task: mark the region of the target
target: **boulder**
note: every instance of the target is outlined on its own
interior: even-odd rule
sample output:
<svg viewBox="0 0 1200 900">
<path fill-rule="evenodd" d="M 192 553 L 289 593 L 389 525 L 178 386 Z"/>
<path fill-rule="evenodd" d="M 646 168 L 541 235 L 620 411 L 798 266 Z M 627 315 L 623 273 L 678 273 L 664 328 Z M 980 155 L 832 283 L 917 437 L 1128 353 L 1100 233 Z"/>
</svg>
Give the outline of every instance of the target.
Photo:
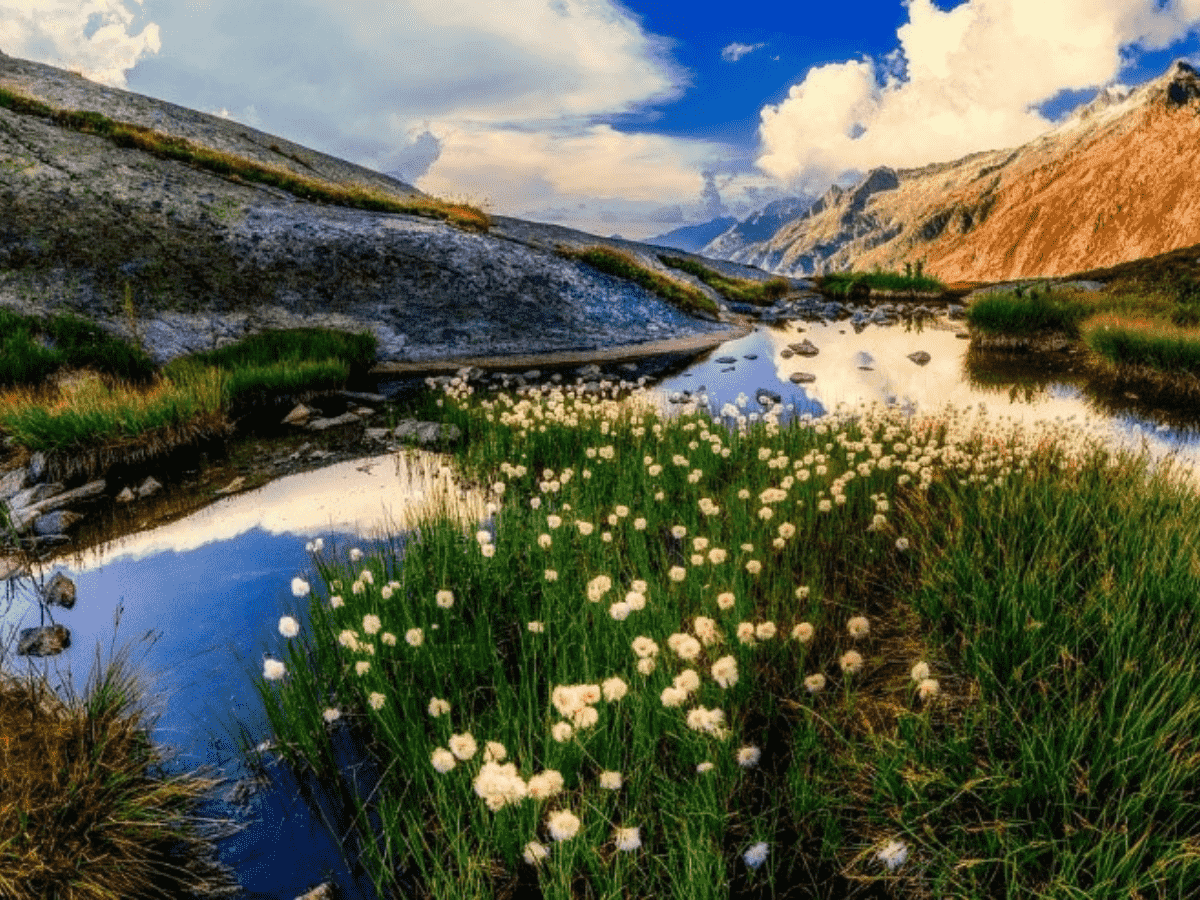
<svg viewBox="0 0 1200 900">
<path fill-rule="evenodd" d="M 70 610 L 76 603 L 76 584 L 61 571 L 56 573 L 45 587 L 44 602 L 49 605 L 57 605 Z"/>
<path fill-rule="evenodd" d="M 358 392 L 342 390 L 338 392 L 338 396 L 348 400 L 356 401 L 362 404 L 381 405 L 387 401 L 387 397 L 382 394 L 367 392 Z"/>
<path fill-rule="evenodd" d="M 47 498 L 63 492 L 64 486 L 60 483 L 42 483 L 33 485 L 14 494 L 9 500 L 10 508 L 16 510 L 29 507 Z"/>
<path fill-rule="evenodd" d="M 789 375 L 789 380 L 795 384 L 802 384 L 814 382 L 817 378 L 814 374 L 802 372 L 796 372 Z"/>
<path fill-rule="evenodd" d="M 420 422 L 414 419 L 407 419 L 401 421 L 393 430 L 392 435 L 401 440 L 414 439 L 420 444 L 425 445 L 435 444 L 443 441 L 452 442 L 458 440 L 461 436 L 461 430 L 456 425 L 431 422 Z"/>
<path fill-rule="evenodd" d="M 297 404 L 284 418 L 281 423 L 282 424 L 301 426 L 307 424 L 314 414 L 313 410 L 303 404 Z"/>
<path fill-rule="evenodd" d="M 42 657 L 57 655 L 70 646 L 70 631 L 64 626 L 57 624 L 52 626 L 24 629 L 20 631 L 17 655 Z"/>
<path fill-rule="evenodd" d="M 796 354 L 808 357 L 816 356 L 820 350 L 806 338 L 801 342 L 789 344 L 789 348 Z"/>
<path fill-rule="evenodd" d="M 337 427 L 358 423 L 361 421 L 359 417 L 350 411 L 339 416 L 331 418 L 320 418 L 314 419 L 308 422 L 306 427 L 310 430 L 317 431 L 322 431 Z"/>
<path fill-rule="evenodd" d="M 46 456 L 41 450 L 33 453 L 27 466 L 28 477 L 30 482 L 35 483 L 39 482 L 46 476 L 48 464 Z"/>
<path fill-rule="evenodd" d="M 367 428 L 364 433 L 367 438 L 373 440 L 383 442 L 388 440 L 392 433 L 389 429 L 383 428 Z"/>
<path fill-rule="evenodd" d="M 61 535 L 66 533 L 70 528 L 83 519 L 83 515 L 69 510 L 57 510 L 39 516 L 33 520 L 32 527 L 34 534 L 41 536 Z"/>
<path fill-rule="evenodd" d="M 29 479 L 28 470 L 23 467 L 4 473 L 0 478 L 0 500 L 7 500 L 22 490 L 28 485 Z"/>
<path fill-rule="evenodd" d="M 918 351 L 906 356 L 916 364 L 922 366 L 926 365 L 931 359 L 930 354 L 924 351 Z"/>
<path fill-rule="evenodd" d="M 376 411 L 370 407 L 360 406 L 350 410 L 350 412 L 362 419 L 368 418 L 375 415 Z"/>
<path fill-rule="evenodd" d="M 143 499 L 154 495 L 163 489 L 163 485 L 151 476 L 148 476 L 136 490 L 137 497 Z"/>
<path fill-rule="evenodd" d="M 130 489 L 127 485 L 115 498 L 117 502 L 122 504 L 131 502 L 135 499 L 135 495 L 131 488 Z"/>
</svg>

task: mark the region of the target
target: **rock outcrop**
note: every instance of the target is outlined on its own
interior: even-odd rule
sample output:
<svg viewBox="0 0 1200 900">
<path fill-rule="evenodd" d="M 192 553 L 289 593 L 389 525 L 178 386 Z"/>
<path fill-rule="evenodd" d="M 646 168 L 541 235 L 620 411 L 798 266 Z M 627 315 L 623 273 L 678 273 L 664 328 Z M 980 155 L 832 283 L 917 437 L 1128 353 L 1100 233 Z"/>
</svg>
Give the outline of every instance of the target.
<svg viewBox="0 0 1200 900">
<path fill-rule="evenodd" d="M 556 248 L 608 244 L 633 253 L 643 265 L 684 284 L 691 278 L 661 265 L 654 247 L 496 216 L 488 232 L 467 231 L 437 219 L 311 202 L 273 186 L 244 181 L 127 145 L 79 124 L 0 105 L 0 304 L 35 313 L 66 307 L 94 319 L 110 331 L 140 340 L 158 361 L 228 343 L 262 329 L 313 325 L 375 331 L 382 361 L 399 361 L 589 349 L 722 331 L 722 325 L 686 314 L 638 286 L 557 255 Z M 183 141 L 341 188 L 369 190 L 398 201 L 424 196 L 405 183 L 221 118 L 93 83 L 53 67 L 3 56 L 0 60 L 0 87 L 58 109 L 91 111 Z M 724 263 L 725 270 L 766 281 L 768 273 Z"/>
<path fill-rule="evenodd" d="M 1185 62 L 1176 62 L 1161 76 L 1135 89 L 1110 87 L 1060 125 L 1022 147 L 975 153 L 959 160 L 906 170 L 877 169 L 847 192 L 836 187 L 766 239 L 727 251 L 716 240 L 704 251 L 792 276 L 843 270 L 898 269 L 923 259 L 926 271 L 944 281 L 985 281 L 1056 276 L 1105 267 L 1200 243 L 1200 174 L 1192 151 L 1200 142 L 1200 73 Z"/>
</svg>

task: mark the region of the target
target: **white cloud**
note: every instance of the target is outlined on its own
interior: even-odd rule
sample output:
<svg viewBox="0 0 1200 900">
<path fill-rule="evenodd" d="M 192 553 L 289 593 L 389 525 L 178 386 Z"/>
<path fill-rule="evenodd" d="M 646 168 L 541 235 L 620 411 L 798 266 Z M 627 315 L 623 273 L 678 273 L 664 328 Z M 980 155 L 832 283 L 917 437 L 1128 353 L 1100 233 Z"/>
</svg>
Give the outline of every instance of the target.
<svg viewBox="0 0 1200 900">
<path fill-rule="evenodd" d="M 159 25 L 150 22 L 135 34 L 129 32 L 136 15 L 120 0 L 0 0 L 0 49 L 11 56 L 32 59 L 59 67 L 80 72 L 88 79 L 116 87 L 125 87 L 126 73 L 144 56 L 160 52 L 161 45 Z M 139 6 L 142 0 L 130 0 Z"/>
<path fill-rule="evenodd" d="M 733 42 L 722 49 L 721 54 L 722 59 L 728 62 L 736 62 L 745 56 L 754 51 L 765 46 L 765 43 L 747 44 Z"/>
<path fill-rule="evenodd" d="M 905 167 L 952 159 L 974 151 L 1019 145 L 1052 126 L 1032 108 L 1063 90 L 1097 87 L 1117 77 L 1123 66 L 1122 51 L 1134 44 L 1146 50 L 1160 49 L 1183 37 L 1200 21 L 1200 0 L 1180 0 L 1160 9 L 1153 0 L 1054 0 L 969 0 L 949 11 L 941 11 L 929 0 L 908 0 L 908 21 L 898 29 L 899 52 L 876 62 L 870 58 L 814 67 L 780 104 L 761 109 L 759 168 L 802 189 L 819 191 L 848 169 L 864 171 L 879 165 Z"/>
</svg>

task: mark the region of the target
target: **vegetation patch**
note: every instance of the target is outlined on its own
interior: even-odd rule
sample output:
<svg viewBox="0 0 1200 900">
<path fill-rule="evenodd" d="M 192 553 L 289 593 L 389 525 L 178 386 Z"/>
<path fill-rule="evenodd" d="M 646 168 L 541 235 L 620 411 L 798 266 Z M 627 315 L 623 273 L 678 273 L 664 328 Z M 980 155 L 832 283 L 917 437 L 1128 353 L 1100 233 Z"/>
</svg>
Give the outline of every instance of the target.
<svg viewBox="0 0 1200 900">
<path fill-rule="evenodd" d="M 1102 315 L 1089 320 L 1083 328 L 1083 340 L 1091 350 L 1107 361 L 1115 365 L 1145 366 L 1167 373 L 1200 375 L 1200 329 L 1180 327 L 1142 319 L 1132 319 L 1111 315 Z"/>
<path fill-rule="evenodd" d="M 221 866 L 192 811 L 217 783 L 194 775 L 166 775 L 161 768 L 161 760 L 149 737 L 153 725 L 137 700 L 143 693 L 121 655 L 101 673 L 94 671 L 84 698 L 60 699 L 43 676 L 0 674 L 0 759 L 4 760 L 0 785 L 0 895 L 11 900 L 93 900 L 227 896 L 238 886 L 232 873 Z"/>
<path fill-rule="evenodd" d="M 1049 288 L 1027 290 L 1018 288 L 1013 291 L 987 294 L 971 302 L 967 311 L 967 321 L 973 327 L 988 333 L 1025 336 L 1045 332 L 1063 333 L 1074 336 L 1078 335 L 1080 323 L 1096 309 L 1094 304 L 1075 295 L 1052 292 Z"/>
<path fill-rule="evenodd" d="M 76 131 L 106 137 L 119 147 L 134 148 L 162 158 L 187 163 L 228 178 L 277 187 L 303 199 L 368 210 L 408 214 L 440 219 L 469 230 L 486 231 L 490 228 L 490 218 L 484 211 L 469 205 L 444 201 L 430 197 L 398 198 L 380 191 L 358 186 L 349 187 L 297 174 L 286 168 L 270 166 L 236 155 L 215 150 L 135 124 L 114 120 L 98 112 L 57 109 L 8 89 L 0 88 L 0 106 L 19 113 L 39 116 Z"/>
<path fill-rule="evenodd" d="M 700 291 L 688 286 L 681 285 L 658 273 L 645 268 L 630 255 L 608 247 L 598 246 L 579 251 L 560 249 L 559 256 L 580 261 L 604 273 L 630 281 L 671 303 L 686 312 L 704 314 L 710 317 L 718 315 L 719 310 L 715 302 Z"/>
<path fill-rule="evenodd" d="M 0 309 L 0 385 L 36 385 L 59 369 L 88 369 L 115 377 L 141 382 L 150 378 L 155 368 L 153 362 L 145 352 L 126 341 L 108 334 L 89 320 L 68 313 L 57 314 L 47 319 L 23 315 L 7 309 Z"/>
<path fill-rule="evenodd" d="M 816 279 L 820 291 L 826 295 L 842 299 L 863 298 L 869 296 L 872 290 L 895 292 L 927 293 L 932 292 L 942 293 L 946 286 L 939 281 L 922 273 L 922 267 L 918 265 L 916 274 L 904 274 L 880 271 L 868 273 L 855 273 L 847 272 L 824 275 Z"/>
<path fill-rule="evenodd" d="M 490 490 L 499 512 L 478 531 L 438 517 L 366 554 L 314 552 L 315 579 L 292 584 L 312 620 L 311 633 L 287 615 L 259 685 L 281 754 L 296 769 L 336 780 L 333 748 L 350 728 L 385 775 L 369 796 L 355 795 L 360 822 L 382 822 L 383 834 L 358 839 L 380 895 L 598 897 L 848 896 L 868 882 L 895 896 L 1185 896 L 1200 882 L 1196 842 L 1200 673 L 1189 662 L 1200 647 L 1191 622 L 1200 596 L 1200 509 L 1192 489 L 1130 455 L 1111 455 L 1067 432 L 998 431 L 953 412 L 918 418 L 879 408 L 803 422 L 722 427 L 706 412 L 667 420 L 640 402 L 594 401 L 569 389 L 483 397 L 451 384 L 442 413 L 472 436 L 456 453 L 460 468 Z"/>
<path fill-rule="evenodd" d="M 727 299 L 732 301 L 757 305 L 770 305 L 787 294 L 790 282 L 784 278 L 774 278 L 764 282 L 747 279 L 729 278 L 693 260 L 681 257 L 659 255 L 659 260 L 665 265 L 688 273 L 699 279 Z"/>
</svg>

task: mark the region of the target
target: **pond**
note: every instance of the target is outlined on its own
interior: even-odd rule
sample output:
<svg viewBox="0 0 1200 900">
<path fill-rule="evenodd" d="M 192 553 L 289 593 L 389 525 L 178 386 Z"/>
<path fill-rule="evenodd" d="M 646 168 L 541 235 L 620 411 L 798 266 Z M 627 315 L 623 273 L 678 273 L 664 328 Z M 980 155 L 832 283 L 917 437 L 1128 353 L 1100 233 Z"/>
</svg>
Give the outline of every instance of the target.
<svg viewBox="0 0 1200 900">
<path fill-rule="evenodd" d="M 385 531 L 404 533 L 415 505 L 449 488 L 437 457 L 380 456 L 280 479 L 259 489 L 223 499 L 189 517 L 149 531 L 129 535 L 52 564 L 46 574 L 62 570 L 76 582 L 79 601 L 73 610 L 55 610 L 55 619 L 71 628 L 72 646 L 60 656 L 38 664 L 81 690 L 98 649 L 133 644 L 135 661 L 152 679 L 149 688 L 159 714 L 154 739 L 173 751 L 176 771 L 209 764 L 229 781 L 205 812 L 244 824 L 244 830 L 219 842 L 221 860 L 236 870 L 247 898 L 291 900 L 317 884 L 333 880 L 347 899 L 373 897 L 369 881 L 341 859 L 337 845 L 294 783 L 276 766 L 276 780 L 236 802 L 228 788 L 252 775 L 242 764 L 238 747 L 264 741 L 269 733 L 253 684 L 266 654 L 280 651 L 279 616 L 292 614 L 305 628 L 307 602 L 292 595 L 292 579 L 315 574 L 307 544 L 321 537 L 326 555 L 369 544 Z M 1058 420 L 1105 436 L 1109 441 L 1196 461 L 1200 445 L 1195 422 L 1179 415 L 1143 407 L 1117 393 L 1093 395 L 1067 355 L 1019 360 L 971 352 L 954 324 L 943 319 L 921 327 L 792 322 L 753 330 L 664 379 L 658 389 L 663 401 L 703 391 L 715 411 L 730 403 L 750 414 L 764 410 L 755 398 L 761 388 L 778 394 L 789 414 L 817 416 L 842 404 L 877 401 L 934 413 L 950 403 L 1027 423 Z M 40 625 L 38 605 L 19 593 L 6 611 L 0 604 L 0 630 Z M 480 521 L 486 514 L 479 500 L 462 508 L 464 520 Z M 807 339 L 817 354 L 784 356 L 784 350 Z M 320 806 L 333 825 L 345 826 L 333 799 Z M 806 384 L 792 383 L 797 371 L 815 376 Z M 929 354 L 923 365 L 909 357 L 918 351 Z"/>
</svg>

